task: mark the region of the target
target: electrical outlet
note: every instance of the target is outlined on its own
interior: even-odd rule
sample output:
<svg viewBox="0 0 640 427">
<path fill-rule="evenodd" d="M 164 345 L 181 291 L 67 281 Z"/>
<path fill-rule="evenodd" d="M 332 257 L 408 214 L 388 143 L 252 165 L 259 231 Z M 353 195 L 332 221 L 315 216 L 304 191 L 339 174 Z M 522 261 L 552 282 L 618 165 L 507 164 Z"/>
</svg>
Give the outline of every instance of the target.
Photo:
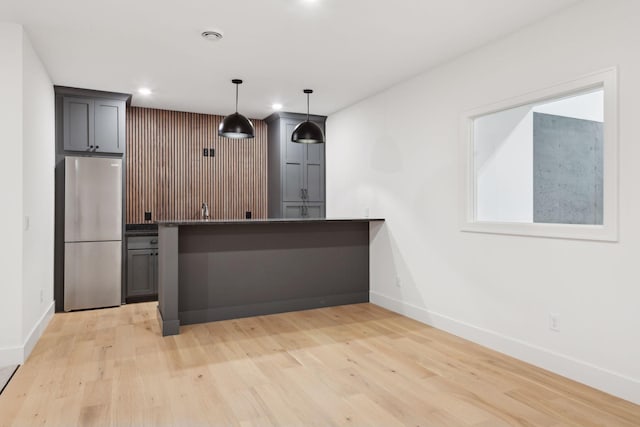
<svg viewBox="0 0 640 427">
<path fill-rule="evenodd" d="M 396 287 L 400 288 L 401 286 L 401 280 L 400 276 L 396 276 Z"/>
<path fill-rule="evenodd" d="M 370 213 L 370 208 L 368 207 L 366 207 L 364 211 L 364 217 L 367 218 L 369 217 Z"/>
<path fill-rule="evenodd" d="M 549 326 L 550 330 L 557 332 L 561 331 L 560 330 L 559 319 L 560 315 L 551 313 L 549 316 Z"/>
<path fill-rule="evenodd" d="M 42 289 L 40 289 L 40 303 L 43 303 L 44 301 L 44 290 Z"/>
</svg>

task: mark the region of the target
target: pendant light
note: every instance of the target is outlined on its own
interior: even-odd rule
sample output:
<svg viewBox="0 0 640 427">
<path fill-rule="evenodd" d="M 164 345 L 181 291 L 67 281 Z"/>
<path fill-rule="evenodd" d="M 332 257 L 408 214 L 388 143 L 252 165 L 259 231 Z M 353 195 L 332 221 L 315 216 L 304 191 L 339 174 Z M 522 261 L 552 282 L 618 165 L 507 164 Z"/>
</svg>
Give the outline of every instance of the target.
<svg viewBox="0 0 640 427">
<path fill-rule="evenodd" d="M 292 134 L 292 142 L 309 144 L 318 143 L 325 143 L 324 135 L 320 127 L 315 123 L 309 120 L 309 95 L 314 91 L 310 89 L 306 89 L 303 91 L 307 96 L 307 120 L 298 124 Z"/>
<path fill-rule="evenodd" d="M 220 136 L 235 139 L 243 139 L 254 138 L 255 131 L 254 130 L 254 126 L 248 118 L 238 113 L 238 86 L 244 82 L 239 79 L 233 79 L 232 83 L 236 85 L 236 112 L 225 117 L 219 127 L 218 134 Z"/>
</svg>

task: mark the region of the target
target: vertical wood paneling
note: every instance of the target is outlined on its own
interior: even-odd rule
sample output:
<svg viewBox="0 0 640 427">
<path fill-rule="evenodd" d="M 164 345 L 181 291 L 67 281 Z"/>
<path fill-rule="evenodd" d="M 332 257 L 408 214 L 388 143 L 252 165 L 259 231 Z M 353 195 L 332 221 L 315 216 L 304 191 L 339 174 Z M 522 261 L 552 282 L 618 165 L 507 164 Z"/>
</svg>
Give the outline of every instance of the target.
<svg viewBox="0 0 640 427">
<path fill-rule="evenodd" d="M 144 211 L 151 211 L 153 220 L 200 219 L 201 203 L 208 202 L 210 209 L 210 217 L 214 219 L 243 219 L 246 211 L 251 211 L 254 218 L 267 218 L 267 125 L 261 120 L 254 120 L 256 135 L 252 140 L 232 140 L 218 136 L 217 129 L 223 118 L 219 116 L 133 107 L 127 110 L 126 128 L 127 132 L 127 223 L 132 224 L 144 223 Z M 203 157 L 203 148 L 215 150 L 215 157 Z"/>
</svg>

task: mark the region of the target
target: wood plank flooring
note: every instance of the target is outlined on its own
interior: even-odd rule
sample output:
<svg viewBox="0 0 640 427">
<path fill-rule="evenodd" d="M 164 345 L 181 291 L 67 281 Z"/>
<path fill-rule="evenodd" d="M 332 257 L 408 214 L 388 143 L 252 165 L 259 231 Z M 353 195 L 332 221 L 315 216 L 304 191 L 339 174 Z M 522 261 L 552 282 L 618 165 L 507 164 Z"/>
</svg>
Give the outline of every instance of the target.
<svg viewBox="0 0 640 427">
<path fill-rule="evenodd" d="M 345 306 L 181 327 L 181 336 L 161 338 L 153 302 L 110 309 L 56 315 L 27 362 L 22 366 L 0 398 L 0 426 L 396 426 L 640 426 L 640 407 L 497 353 L 370 304 Z"/>
</svg>

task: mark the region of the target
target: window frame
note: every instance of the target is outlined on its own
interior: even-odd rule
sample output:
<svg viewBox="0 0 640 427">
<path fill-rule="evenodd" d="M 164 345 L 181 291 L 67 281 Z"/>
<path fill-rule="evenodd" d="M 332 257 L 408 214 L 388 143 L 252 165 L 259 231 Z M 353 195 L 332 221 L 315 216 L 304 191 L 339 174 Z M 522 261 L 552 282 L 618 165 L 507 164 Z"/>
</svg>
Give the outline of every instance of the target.
<svg viewBox="0 0 640 427">
<path fill-rule="evenodd" d="M 589 74 L 564 83 L 531 92 L 509 99 L 467 111 L 461 115 L 461 179 L 460 194 L 461 204 L 460 227 L 461 231 L 468 232 L 571 239 L 607 241 L 617 242 L 619 238 L 618 225 L 618 108 L 617 66 Z M 603 164 L 603 225 L 571 224 L 531 223 L 480 221 L 476 220 L 476 196 L 477 191 L 475 171 L 474 132 L 474 120 L 479 117 L 522 106 L 568 96 L 599 87 L 604 89 Z"/>
</svg>

